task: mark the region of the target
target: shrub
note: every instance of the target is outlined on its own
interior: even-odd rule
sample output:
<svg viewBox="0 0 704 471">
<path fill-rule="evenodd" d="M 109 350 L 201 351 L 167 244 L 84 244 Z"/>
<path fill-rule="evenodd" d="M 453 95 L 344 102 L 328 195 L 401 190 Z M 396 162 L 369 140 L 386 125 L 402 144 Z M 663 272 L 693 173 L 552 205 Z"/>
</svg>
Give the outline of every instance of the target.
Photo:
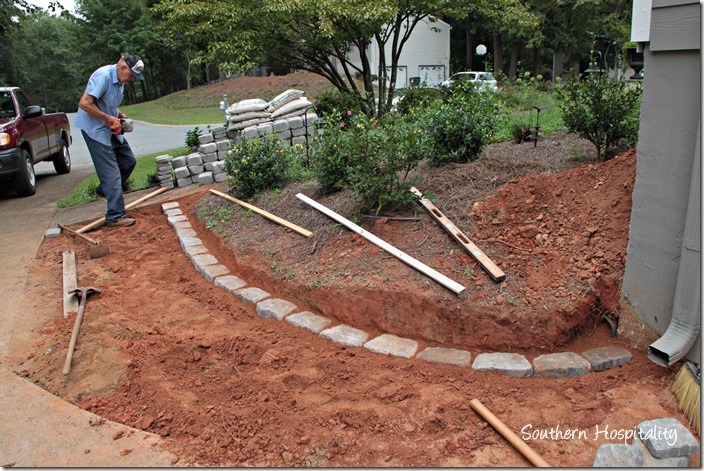
<svg viewBox="0 0 704 471">
<path fill-rule="evenodd" d="M 343 119 L 347 116 L 347 110 L 355 114 L 361 112 L 361 104 L 357 96 L 350 93 L 341 92 L 334 88 L 327 88 L 318 94 L 315 99 L 315 109 L 319 116 L 335 121 Z"/>
<path fill-rule="evenodd" d="M 433 102 L 434 101 L 441 99 L 442 94 L 441 90 L 421 85 L 422 86 L 406 88 L 400 91 L 400 98 L 395 110 L 403 114 L 408 114 L 413 108 L 424 107 Z"/>
<path fill-rule="evenodd" d="M 313 168 L 319 183 L 326 193 L 350 187 L 358 199 L 365 207 L 373 208 L 377 214 L 388 204 L 415 201 L 415 196 L 408 190 L 416 181 L 408 176 L 429 151 L 430 147 L 427 136 L 420 128 L 417 120 L 412 117 L 388 115 L 380 122 L 359 113 L 348 116 L 349 124 L 345 121 L 337 123 L 329 122 L 320 139 L 316 142 L 313 153 Z"/>
<path fill-rule="evenodd" d="M 621 144 L 630 145 L 637 141 L 641 90 L 640 85 L 630 85 L 626 82 L 613 79 L 605 75 L 591 74 L 581 81 L 572 80 L 558 90 L 565 125 L 571 131 L 590 141 L 595 146 L 595 158 L 597 162 L 610 158 L 609 152 L 612 148 Z"/>
<path fill-rule="evenodd" d="M 450 163 L 465 163 L 476 159 L 481 153 L 485 145 L 490 139 L 496 127 L 500 110 L 497 98 L 494 93 L 476 91 L 471 83 L 459 83 L 452 87 L 445 103 L 435 102 L 427 109 L 425 121 L 427 129 L 434 146 L 434 152 L 429 156 L 428 161 L 431 165 L 440 166 Z"/>
<path fill-rule="evenodd" d="M 267 190 L 274 190 L 283 188 L 291 179 L 291 172 L 294 162 L 294 149 L 283 146 L 274 133 L 251 140 L 244 139 L 231 150 L 225 160 L 224 169 L 228 176 L 228 185 L 231 192 L 241 198 L 249 198 Z"/>
<path fill-rule="evenodd" d="M 186 132 L 185 144 L 189 149 L 194 150 L 198 148 L 200 144 L 199 138 L 200 130 L 198 126 Z"/>
</svg>

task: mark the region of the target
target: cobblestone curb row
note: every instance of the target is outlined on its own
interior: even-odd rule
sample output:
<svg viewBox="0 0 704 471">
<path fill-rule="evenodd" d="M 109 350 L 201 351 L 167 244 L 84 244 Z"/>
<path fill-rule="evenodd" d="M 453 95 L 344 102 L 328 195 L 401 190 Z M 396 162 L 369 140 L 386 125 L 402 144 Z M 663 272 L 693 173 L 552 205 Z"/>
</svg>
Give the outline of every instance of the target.
<svg viewBox="0 0 704 471">
<path fill-rule="evenodd" d="M 207 280 L 228 291 L 244 302 L 254 304 L 258 315 L 263 318 L 274 318 L 305 329 L 335 343 L 350 347 L 363 347 L 375 353 L 406 358 L 416 358 L 427 362 L 465 367 L 471 363 L 472 357 L 470 351 L 439 347 L 428 347 L 418 353 L 418 341 L 386 334 L 370 339 L 368 332 L 343 324 L 334 325 L 332 320 L 318 314 L 307 311 L 300 311 L 294 303 L 286 300 L 274 298 L 267 292 L 257 287 L 249 286 L 247 282 L 235 276 L 211 254 L 197 236 L 186 216 L 182 212 L 177 201 L 161 204 L 169 224 L 175 231 L 183 250 L 195 267 Z M 561 378 L 584 375 L 592 371 L 598 372 L 629 362 L 633 355 L 622 347 L 606 346 L 577 354 L 572 352 L 545 354 L 535 358 L 532 365 L 523 355 L 512 353 L 483 353 L 476 356 L 470 368 L 477 371 L 491 371 L 517 378 L 536 377 Z"/>
</svg>

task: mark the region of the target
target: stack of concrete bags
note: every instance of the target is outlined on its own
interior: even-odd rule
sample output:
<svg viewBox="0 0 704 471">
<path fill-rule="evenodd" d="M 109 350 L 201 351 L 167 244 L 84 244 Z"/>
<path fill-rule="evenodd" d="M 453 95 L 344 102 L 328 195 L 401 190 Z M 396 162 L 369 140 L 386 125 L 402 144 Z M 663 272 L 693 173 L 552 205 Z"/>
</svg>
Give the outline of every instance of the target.
<svg viewBox="0 0 704 471">
<path fill-rule="evenodd" d="M 252 139 L 276 132 L 280 141 L 285 145 L 306 144 L 311 136 L 315 134 L 314 123 L 319 119 L 314 112 L 310 112 L 312 104 L 305 96 L 303 91 L 295 89 L 290 89 L 283 92 L 268 102 L 261 100 L 245 100 L 237 103 L 231 107 L 232 113 L 228 114 L 230 123 L 227 129 L 227 136 L 234 140 L 236 144 L 242 139 Z M 244 116 L 250 117 L 259 116 L 253 120 L 244 120 Z M 241 115 L 233 112 L 236 110 L 244 110 Z M 267 103 L 266 109 L 262 107 Z M 253 111 L 255 107 L 258 111 Z"/>
<path fill-rule="evenodd" d="M 269 103 L 261 99 L 250 99 L 243 100 L 232 105 L 226 110 L 226 115 L 228 119 L 229 129 L 240 130 L 269 120 L 271 113 L 267 110 L 269 107 Z"/>
<path fill-rule="evenodd" d="M 224 171 L 224 162 L 232 145 L 226 134 L 226 130 L 224 126 L 213 128 L 210 132 L 199 135 L 199 146 L 197 152 L 173 159 L 171 162 L 178 187 L 186 186 L 193 184 L 207 185 L 216 182 L 224 182 L 226 178 Z"/>
<path fill-rule="evenodd" d="M 168 189 L 174 188 L 174 179 L 171 162 L 174 158 L 170 155 L 167 154 L 156 157 L 157 169 L 157 177 L 159 181 L 160 186 L 170 188 Z"/>
</svg>

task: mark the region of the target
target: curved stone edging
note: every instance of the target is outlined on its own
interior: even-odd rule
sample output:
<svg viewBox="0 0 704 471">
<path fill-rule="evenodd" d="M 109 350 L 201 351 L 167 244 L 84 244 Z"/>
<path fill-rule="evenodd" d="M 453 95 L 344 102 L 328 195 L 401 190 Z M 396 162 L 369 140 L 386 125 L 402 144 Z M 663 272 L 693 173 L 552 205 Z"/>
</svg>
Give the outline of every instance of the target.
<svg viewBox="0 0 704 471">
<path fill-rule="evenodd" d="M 370 339 L 368 332 L 343 324 L 331 325 L 333 321 L 323 316 L 307 311 L 300 311 L 294 303 L 283 299 L 274 298 L 267 292 L 257 287 L 249 286 L 247 282 L 235 276 L 209 252 L 179 207 L 179 202 L 162 203 L 162 209 L 166 216 L 169 224 L 175 231 L 182 249 L 199 272 L 210 282 L 230 292 L 243 302 L 254 304 L 258 315 L 263 318 L 274 318 L 280 321 L 285 320 L 291 324 L 300 327 L 338 344 L 349 347 L 363 347 L 375 353 L 406 358 L 415 358 L 432 363 L 467 367 L 472 358 L 470 351 L 439 347 L 429 347 L 417 353 L 418 341 L 387 334 Z M 573 352 L 554 353 L 541 355 L 535 358 L 532 364 L 522 355 L 514 353 L 483 353 L 476 356 L 471 368 L 477 371 L 491 371 L 519 378 L 534 377 L 560 378 L 584 375 L 592 371 L 603 371 L 628 362 L 632 359 L 632 354 L 623 348 L 612 346 L 605 346 L 578 354 Z"/>
</svg>

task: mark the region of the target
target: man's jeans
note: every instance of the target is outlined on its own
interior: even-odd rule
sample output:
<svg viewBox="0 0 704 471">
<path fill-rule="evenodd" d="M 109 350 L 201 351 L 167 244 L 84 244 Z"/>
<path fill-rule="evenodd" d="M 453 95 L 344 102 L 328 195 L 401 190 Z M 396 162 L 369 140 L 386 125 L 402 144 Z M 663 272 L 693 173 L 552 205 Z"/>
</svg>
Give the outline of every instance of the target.
<svg viewBox="0 0 704 471">
<path fill-rule="evenodd" d="M 136 165 L 136 159 L 127 141 L 121 143 L 117 137 L 112 136 L 112 146 L 107 146 L 92 139 L 82 130 L 83 136 L 95 167 L 100 183 L 99 187 L 105 195 L 107 200 L 107 211 L 104 217 L 108 220 L 115 220 L 125 215 L 125 207 L 122 188 L 126 185 L 128 179 Z"/>
</svg>

